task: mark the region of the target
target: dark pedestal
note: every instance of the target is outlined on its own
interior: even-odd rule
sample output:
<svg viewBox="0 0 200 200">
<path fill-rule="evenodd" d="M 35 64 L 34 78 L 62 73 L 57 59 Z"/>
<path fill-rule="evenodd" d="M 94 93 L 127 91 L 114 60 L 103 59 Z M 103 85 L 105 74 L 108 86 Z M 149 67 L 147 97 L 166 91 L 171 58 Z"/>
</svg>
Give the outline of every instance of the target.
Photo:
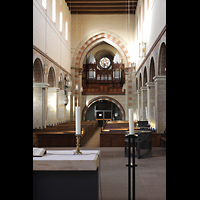
<svg viewBox="0 0 200 200">
<path fill-rule="evenodd" d="M 33 200 L 78 200 L 82 199 L 87 200 L 98 200 L 99 193 L 98 182 L 98 167 L 97 170 L 93 171 L 33 171 Z"/>
</svg>

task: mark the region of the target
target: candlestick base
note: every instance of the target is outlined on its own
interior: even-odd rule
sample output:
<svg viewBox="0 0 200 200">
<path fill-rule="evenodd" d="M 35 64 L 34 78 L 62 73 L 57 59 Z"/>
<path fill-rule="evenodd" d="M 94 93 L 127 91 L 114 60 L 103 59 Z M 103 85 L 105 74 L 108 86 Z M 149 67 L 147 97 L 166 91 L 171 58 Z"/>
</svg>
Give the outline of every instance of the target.
<svg viewBox="0 0 200 200">
<path fill-rule="evenodd" d="M 76 152 L 75 150 L 74 154 L 82 154 L 81 150 L 80 152 L 80 147 L 79 149 L 81 135 L 77 135 L 76 138 L 76 143 L 77 141 L 76 145 L 77 147 L 76 148 Z"/>
</svg>

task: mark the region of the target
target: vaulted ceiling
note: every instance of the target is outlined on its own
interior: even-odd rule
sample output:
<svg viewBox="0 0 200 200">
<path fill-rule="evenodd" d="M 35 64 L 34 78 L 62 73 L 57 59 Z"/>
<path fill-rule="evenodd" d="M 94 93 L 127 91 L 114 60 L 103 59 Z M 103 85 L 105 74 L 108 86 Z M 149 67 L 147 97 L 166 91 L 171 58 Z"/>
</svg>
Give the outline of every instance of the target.
<svg viewBox="0 0 200 200">
<path fill-rule="evenodd" d="M 67 4 L 72 15 L 73 14 L 130 14 L 135 14 L 135 12 L 137 5 L 138 0 L 65 0 L 65 1 Z"/>
</svg>

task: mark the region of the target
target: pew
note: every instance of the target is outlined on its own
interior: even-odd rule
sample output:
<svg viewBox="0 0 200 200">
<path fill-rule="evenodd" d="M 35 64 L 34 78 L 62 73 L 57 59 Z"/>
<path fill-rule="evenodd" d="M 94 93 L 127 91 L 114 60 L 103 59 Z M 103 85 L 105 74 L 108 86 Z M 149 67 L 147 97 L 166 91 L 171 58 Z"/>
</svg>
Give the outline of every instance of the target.
<svg viewBox="0 0 200 200">
<path fill-rule="evenodd" d="M 163 134 L 160 134 L 160 140 L 161 146 L 165 146 L 166 144 L 166 127 Z"/>
<path fill-rule="evenodd" d="M 100 147 L 124 147 L 125 131 L 128 131 L 129 129 L 129 121 L 123 121 L 119 120 L 121 121 L 107 121 L 102 128 L 100 136 Z"/>
<path fill-rule="evenodd" d="M 60 124 L 56 126 L 50 127 L 44 129 L 36 130 L 33 134 L 33 143 L 38 139 L 39 139 L 35 146 L 38 147 L 74 147 L 76 146 L 75 127 L 75 121 L 71 121 L 63 124 Z M 81 137 L 80 146 L 83 146 L 91 137 L 94 134 L 98 127 L 98 125 L 97 121 L 81 121 L 81 131 L 82 129 Z"/>
</svg>

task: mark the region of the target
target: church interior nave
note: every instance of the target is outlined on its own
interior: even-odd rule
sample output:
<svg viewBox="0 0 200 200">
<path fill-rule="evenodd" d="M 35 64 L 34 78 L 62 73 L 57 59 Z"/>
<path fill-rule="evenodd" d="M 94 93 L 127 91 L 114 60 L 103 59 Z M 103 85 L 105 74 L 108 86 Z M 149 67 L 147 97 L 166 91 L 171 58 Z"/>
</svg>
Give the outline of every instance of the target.
<svg viewBox="0 0 200 200">
<path fill-rule="evenodd" d="M 50 199 L 55 200 L 66 200 L 71 195 L 69 200 L 76 200 L 84 197 L 88 200 L 123 200 L 128 199 L 128 174 L 126 164 L 128 159 L 127 142 L 129 137 L 132 145 L 136 145 L 136 155 L 135 160 L 138 165 L 135 169 L 135 195 L 137 200 L 166 200 L 166 194 L 166 79 L 167 75 L 166 56 L 166 0 L 55 0 L 33 0 L 33 63 L 32 67 L 33 77 L 33 150 L 42 152 L 33 155 L 34 200 Z M 73 183 L 78 185 L 78 181 L 82 181 L 81 194 L 74 192 Z M 49 186 L 52 190 L 52 195 L 48 196 Z"/>
</svg>

